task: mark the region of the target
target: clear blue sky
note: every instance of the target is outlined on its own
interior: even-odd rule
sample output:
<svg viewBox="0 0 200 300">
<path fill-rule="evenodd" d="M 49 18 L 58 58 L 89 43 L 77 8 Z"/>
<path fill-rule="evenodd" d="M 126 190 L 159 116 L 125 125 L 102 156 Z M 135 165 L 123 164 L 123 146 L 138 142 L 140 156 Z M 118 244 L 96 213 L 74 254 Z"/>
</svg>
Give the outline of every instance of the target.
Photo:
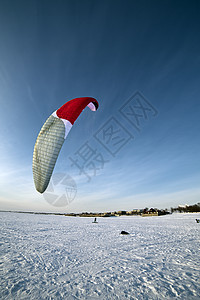
<svg viewBox="0 0 200 300">
<path fill-rule="evenodd" d="M 153 207 L 165 208 L 182 204 L 192 204 L 200 202 L 200 120 L 200 1 L 133 1 L 89 0 L 53 1 L 8 1 L 0 1 L 0 101 L 1 105 L 0 132 L 0 208 L 14 210 L 57 211 L 66 212 L 129 210 L 134 208 Z M 71 204 L 62 208 L 55 207 L 47 203 L 42 195 L 35 191 L 32 175 L 32 157 L 35 141 L 43 124 L 50 114 L 70 99 L 83 96 L 95 97 L 101 105 L 96 113 L 85 110 L 74 125 L 61 151 L 54 173 L 66 173 L 74 179 L 77 185 L 77 196 Z M 79 172 L 77 167 L 71 165 L 70 157 L 74 158 L 86 141 L 107 162 L 95 172 L 88 167 L 91 181 L 87 182 L 87 177 Z M 138 109 L 140 131 L 127 119 L 133 117 L 130 113 L 126 115 L 126 109 L 130 109 L 130 103 L 125 104 L 138 90 L 151 105 L 145 120 L 142 111 Z M 122 134 L 120 141 L 116 133 L 115 139 L 108 135 L 108 127 Z M 93 160 L 90 167 L 98 162 Z M 154 117 L 154 108 L 157 113 Z"/>
</svg>

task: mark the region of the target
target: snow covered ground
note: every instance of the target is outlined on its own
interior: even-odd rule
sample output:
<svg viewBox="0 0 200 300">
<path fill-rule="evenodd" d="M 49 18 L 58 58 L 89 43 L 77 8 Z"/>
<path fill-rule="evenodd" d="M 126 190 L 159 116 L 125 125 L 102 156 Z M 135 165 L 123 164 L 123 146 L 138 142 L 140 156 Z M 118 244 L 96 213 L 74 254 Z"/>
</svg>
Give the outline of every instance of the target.
<svg viewBox="0 0 200 300">
<path fill-rule="evenodd" d="M 70 217 L 47 215 L 37 215 L 10 213 L 0 213 L 1 235 L 0 239 L 1 245 L 1 268 L 0 299 L 96 299 L 175 299 L 200 299 L 200 224 L 196 223 L 195 219 L 200 218 L 200 214 L 178 214 L 156 217 L 126 217 L 98 218 L 99 224 L 92 224 L 93 218 Z M 124 229 L 132 234 L 124 236 L 119 234 Z"/>
</svg>

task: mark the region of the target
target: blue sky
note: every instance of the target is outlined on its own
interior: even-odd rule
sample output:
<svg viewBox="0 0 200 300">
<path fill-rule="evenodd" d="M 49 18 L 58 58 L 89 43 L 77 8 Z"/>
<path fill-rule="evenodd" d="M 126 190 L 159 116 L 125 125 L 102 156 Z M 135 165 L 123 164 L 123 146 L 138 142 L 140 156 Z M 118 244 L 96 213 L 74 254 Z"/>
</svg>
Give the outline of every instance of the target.
<svg viewBox="0 0 200 300">
<path fill-rule="evenodd" d="M 0 209 L 71 212 L 127 210 L 152 206 L 162 208 L 200 202 L 200 142 L 199 138 L 200 124 L 199 120 L 200 108 L 200 41 L 199 37 L 200 19 L 200 1 L 79 1 L 0 1 L 0 101 L 1 105 L 0 132 Z M 101 105 L 96 113 L 86 109 L 74 125 L 60 153 L 54 172 L 67 174 L 75 180 L 77 187 L 77 193 L 73 202 L 64 207 L 52 206 L 35 190 L 32 175 L 32 157 L 35 141 L 43 124 L 50 114 L 69 100 L 81 96 L 95 97 Z M 139 118 L 140 132 L 121 114 L 120 109 L 138 91 L 158 113 L 154 116 L 152 111 L 148 111 L 147 119 Z M 70 157 L 74 158 L 86 142 L 106 161 L 98 170 L 84 170 L 89 173 L 90 180 L 75 166 L 71 165 Z M 127 138 L 125 131 L 133 137 L 123 144 L 114 156 L 96 138 L 102 128 L 109 125 L 112 117 L 111 129 L 117 130 L 117 124 L 126 130 L 122 132 L 122 141 Z"/>
</svg>

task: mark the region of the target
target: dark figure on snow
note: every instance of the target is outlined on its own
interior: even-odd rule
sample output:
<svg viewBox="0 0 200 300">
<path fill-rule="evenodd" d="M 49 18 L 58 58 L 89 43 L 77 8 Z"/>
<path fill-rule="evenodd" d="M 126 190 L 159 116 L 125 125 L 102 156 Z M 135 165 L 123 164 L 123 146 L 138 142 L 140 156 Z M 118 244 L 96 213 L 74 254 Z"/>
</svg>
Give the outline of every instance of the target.
<svg viewBox="0 0 200 300">
<path fill-rule="evenodd" d="M 121 234 L 126 235 L 130 234 L 129 233 L 125 231 L 121 231 Z"/>
</svg>

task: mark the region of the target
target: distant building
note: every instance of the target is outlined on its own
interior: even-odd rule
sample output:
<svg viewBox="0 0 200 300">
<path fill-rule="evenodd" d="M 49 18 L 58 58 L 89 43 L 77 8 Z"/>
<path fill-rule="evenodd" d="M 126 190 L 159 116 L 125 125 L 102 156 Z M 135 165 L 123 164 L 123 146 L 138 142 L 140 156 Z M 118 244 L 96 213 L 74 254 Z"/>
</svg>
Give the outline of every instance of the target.
<svg viewBox="0 0 200 300">
<path fill-rule="evenodd" d="M 155 208 L 156 209 L 152 208 L 148 210 L 144 209 L 143 213 L 141 215 L 142 217 L 151 216 L 159 216 L 169 214 L 169 212 L 165 210 L 159 210 Z"/>
<path fill-rule="evenodd" d="M 184 205 L 178 205 L 178 208 L 187 208 L 189 206 L 186 204 Z"/>
<path fill-rule="evenodd" d="M 151 216 L 158 216 L 159 215 L 158 211 L 153 212 L 149 211 L 144 212 L 146 213 L 142 213 L 142 217 Z"/>
</svg>

